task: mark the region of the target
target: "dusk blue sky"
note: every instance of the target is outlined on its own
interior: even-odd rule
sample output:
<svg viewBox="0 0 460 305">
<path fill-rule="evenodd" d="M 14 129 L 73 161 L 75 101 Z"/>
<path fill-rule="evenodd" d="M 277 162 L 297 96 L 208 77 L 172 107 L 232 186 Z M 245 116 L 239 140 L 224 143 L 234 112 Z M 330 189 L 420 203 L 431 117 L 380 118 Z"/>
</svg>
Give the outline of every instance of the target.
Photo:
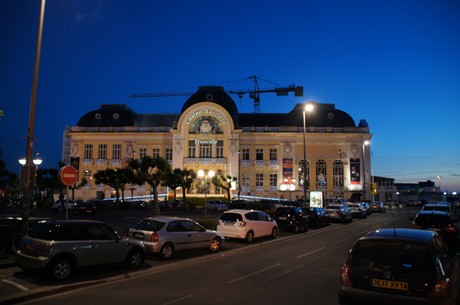
<svg viewBox="0 0 460 305">
<path fill-rule="evenodd" d="M 261 95 L 261 113 L 287 113 L 298 103 L 314 100 L 319 103 L 330 103 L 351 115 L 357 124 L 362 119 L 367 120 L 372 134 L 372 170 L 375 175 L 394 178 L 396 182 L 434 181 L 438 187 L 440 175 L 442 190 L 460 191 L 460 143 L 459 139 L 460 87 L 460 0 L 380 0 L 269 1 L 133 0 L 47 0 L 44 25 L 37 101 L 34 152 L 39 152 L 44 161 L 42 167 L 56 167 L 61 158 L 63 130 L 67 126 L 75 126 L 82 115 L 104 104 L 119 103 L 126 104 L 138 113 L 179 113 L 187 96 L 144 99 L 131 99 L 130 94 L 170 90 L 195 91 L 199 85 L 225 85 L 230 81 L 256 75 L 273 83 L 260 81 L 260 88 L 272 88 L 274 83 L 286 86 L 292 83 L 304 87 L 304 97 L 277 97 L 269 92 Z M 4 110 L 4 117 L 0 119 L 0 147 L 9 170 L 19 172 L 18 158 L 25 155 L 27 129 L 37 37 L 40 0 L 0 0 L 0 109 Z M 240 112 L 253 113 L 253 101 L 246 96 L 241 100 L 233 96 Z M 250 80 L 233 85 L 233 89 L 253 88 Z"/>
</svg>

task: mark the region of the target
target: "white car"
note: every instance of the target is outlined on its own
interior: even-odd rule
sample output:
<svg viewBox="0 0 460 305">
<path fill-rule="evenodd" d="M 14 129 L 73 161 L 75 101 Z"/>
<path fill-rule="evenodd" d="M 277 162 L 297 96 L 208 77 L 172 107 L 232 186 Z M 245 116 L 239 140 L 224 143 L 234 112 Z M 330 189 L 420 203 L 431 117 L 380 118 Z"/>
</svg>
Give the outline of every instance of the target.
<svg viewBox="0 0 460 305">
<path fill-rule="evenodd" d="M 52 209 L 56 211 L 61 212 L 65 211 L 66 207 L 70 210 L 74 208 L 76 205 L 76 203 L 74 201 L 70 200 L 64 200 L 64 202 L 58 200 L 54 202 L 51 208 Z"/>
<path fill-rule="evenodd" d="M 233 209 L 224 212 L 220 217 L 217 227 L 217 232 L 226 237 L 243 239 L 250 243 L 256 238 L 265 236 L 269 236 L 273 238 L 276 238 L 278 231 L 278 226 L 275 220 L 272 219 L 269 215 L 264 212 L 257 210 Z"/>
<path fill-rule="evenodd" d="M 224 203 L 220 200 L 209 200 L 206 205 L 206 209 L 208 210 L 219 211 L 224 211 L 228 209 L 228 208 L 227 204 Z"/>
</svg>

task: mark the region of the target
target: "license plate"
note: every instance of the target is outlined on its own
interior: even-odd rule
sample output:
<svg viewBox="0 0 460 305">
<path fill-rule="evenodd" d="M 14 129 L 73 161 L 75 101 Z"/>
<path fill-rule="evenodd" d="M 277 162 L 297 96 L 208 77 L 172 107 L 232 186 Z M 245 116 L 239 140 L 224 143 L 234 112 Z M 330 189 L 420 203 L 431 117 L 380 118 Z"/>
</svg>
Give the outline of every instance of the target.
<svg viewBox="0 0 460 305">
<path fill-rule="evenodd" d="M 375 287 L 390 289 L 403 290 L 408 290 L 408 284 L 407 282 L 397 281 L 388 280 L 380 279 L 373 279 L 372 282 L 372 286 Z"/>
<path fill-rule="evenodd" d="M 279 220 L 287 220 L 287 217 L 285 216 L 281 216 L 280 215 Z"/>
</svg>

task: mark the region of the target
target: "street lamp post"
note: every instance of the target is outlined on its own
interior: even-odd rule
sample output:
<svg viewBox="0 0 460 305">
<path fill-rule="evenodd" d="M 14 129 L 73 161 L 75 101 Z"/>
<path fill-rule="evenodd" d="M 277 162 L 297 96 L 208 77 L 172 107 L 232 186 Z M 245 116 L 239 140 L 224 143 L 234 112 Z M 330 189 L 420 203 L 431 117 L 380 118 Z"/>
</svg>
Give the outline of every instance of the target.
<svg viewBox="0 0 460 305">
<path fill-rule="evenodd" d="M 304 206 L 308 208 L 307 201 L 307 172 L 306 145 L 306 112 L 311 112 L 314 108 L 313 104 L 311 103 L 307 103 L 303 112 L 303 153 L 304 157 L 303 168 L 303 181 L 304 179 L 303 186 Z"/>
<path fill-rule="evenodd" d="M 206 170 L 206 173 L 204 170 L 200 170 L 198 171 L 198 175 L 201 179 L 202 178 L 204 177 L 205 181 L 205 207 L 204 205 L 205 216 L 207 213 L 207 193 L 208 193 L 207 189 L 208 185 L 207 186 L 208 181 L 208 177 L 212 179 L 214 177 L 215 173 L 213 170 Z"/>
<path fill-rule="evenodd" d="M 365 146 L 369 145 L 371 143 L 367 140 L 363 142 L 362 147 L 363 166 L 363 201 L 367 200 L 366 199 L 366 169 L 365 165 L 366 163 Z"/>
</svg>

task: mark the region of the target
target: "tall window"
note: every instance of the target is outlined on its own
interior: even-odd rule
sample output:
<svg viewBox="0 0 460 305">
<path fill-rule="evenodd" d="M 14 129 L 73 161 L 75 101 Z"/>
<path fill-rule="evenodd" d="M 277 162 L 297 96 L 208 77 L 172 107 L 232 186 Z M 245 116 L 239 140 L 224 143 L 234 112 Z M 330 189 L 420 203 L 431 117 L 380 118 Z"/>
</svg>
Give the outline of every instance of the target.
<svg viewBox="0 0 460 305">
<path fill-rule="evenodd" d="M 250 160 L 250 150 L 246 148 L 242 149 L 242 160 Z"/>
<path fill-rule="evenodd" d="M 173 157 L 173 149 L 171 148 L 166 148 L 165 151 L 166 156 L 166 160 L 171 161 L 172 161 Z"/>
<path fill-rule="evenodd" d="M 325 161 L 321 160 L 319 160 L 316 164 L 316 178 L 317 188 L 320 189 L 325 189 L 327 186 L 327 182 L 326 178 L 327 174 L 327 170 Z"/>
<path fill-rule="evenodd" d="M 334 187 L 342 187 L 343 185 L 343 165 L 341 161 L 340 160 L 336 160 L 333 164 L 333 169 L 334 183 Z"/>
<path fill-rule="evenodd" d="M 270 186 L 277 187 L 278 184 L 277 179 L 277 175 L 276 173 L 272 173 L 271 175 L 270 173 Z"/>
<path fill-rule="evenodd" d="M 195 158 L 196 156 L 196 146 L 195 141 L 189 141 L 188 144 L 188 157 L 191 158 Z"/>
<path fill-rule="evenodd" d="M 256 176 L 256 187 L 263 187 L 263 174 L 261 173 L 257 173 Z"/>
<path fill-rule="evenodd" d="M 210 144 L 204 143 L 206 144 L 200 144 L 200 158 L 211 158 L 211 148 L 212 148 L 211 144 Z"/>
<path fill-rule="evenodd" d="M 107 144 L 99 144 L 98 149 L 98 159 L 107 159 Z"/>
<path fill-rule="evenodd" d="M 223 140 L 222 142 L 221 140 L 217 142 L 216 149 L 216 158 L 223 158 Z"/>
<path fill-rule="evenodd" d="M 160 157 L 160 149 L 158 148 L 153 148 L 152 152 L 152 156 L 153 158 L 157 158 Z"/>
<path fill-rule="evenodd" d="M 257 150 L 256 148 L 256 160 L 263 160 L 263 149 L 258 148 Z"/>
<path fill-rule="evenodd" d="M 113 144 L 112 151 L 112 159 L 119 160 L 121 159 L 122 145 L 120 144 Z"/>
<path fill-rule="evenodd" d="M 277 150 L 276 148 L 272 148 L 271 150 L 270 148 L 270 156 L 269 154 L 270 160 L 277 160 Z"/>
<path fill-rule="evenodd" d="M 85 144 L 84 147 L 84 159 L 93 159 L 93 145 L 91 144 Z"/>
<path fill-rule="evenodd" d="M 147 149 L 145 148 L 140 148 L 139 151 L 139 158 L 142 159 L 146 157 L 147 153 Z"/>
<path fill-rule="evenodd" d="M 306 188 L 308 189 L 310 186 L 310 173 L 309 164 L 307 161 L 305 165 L 303 160 L 302 159 L 299 163 L 299 185 L 303 188 L 306 182 Z M 306 181 L 305 183 L 304 178 L 306 175 Z M 305 175 L 304 176 L 304 171 L 307 174 Z"/>
<path fill-rule="evenodd" d="M 251 186 L 250 185 L 250 180 L 249 173 L 243 173 L 242 178 L 242 186 L 247 187 Z"/>
</svg>

